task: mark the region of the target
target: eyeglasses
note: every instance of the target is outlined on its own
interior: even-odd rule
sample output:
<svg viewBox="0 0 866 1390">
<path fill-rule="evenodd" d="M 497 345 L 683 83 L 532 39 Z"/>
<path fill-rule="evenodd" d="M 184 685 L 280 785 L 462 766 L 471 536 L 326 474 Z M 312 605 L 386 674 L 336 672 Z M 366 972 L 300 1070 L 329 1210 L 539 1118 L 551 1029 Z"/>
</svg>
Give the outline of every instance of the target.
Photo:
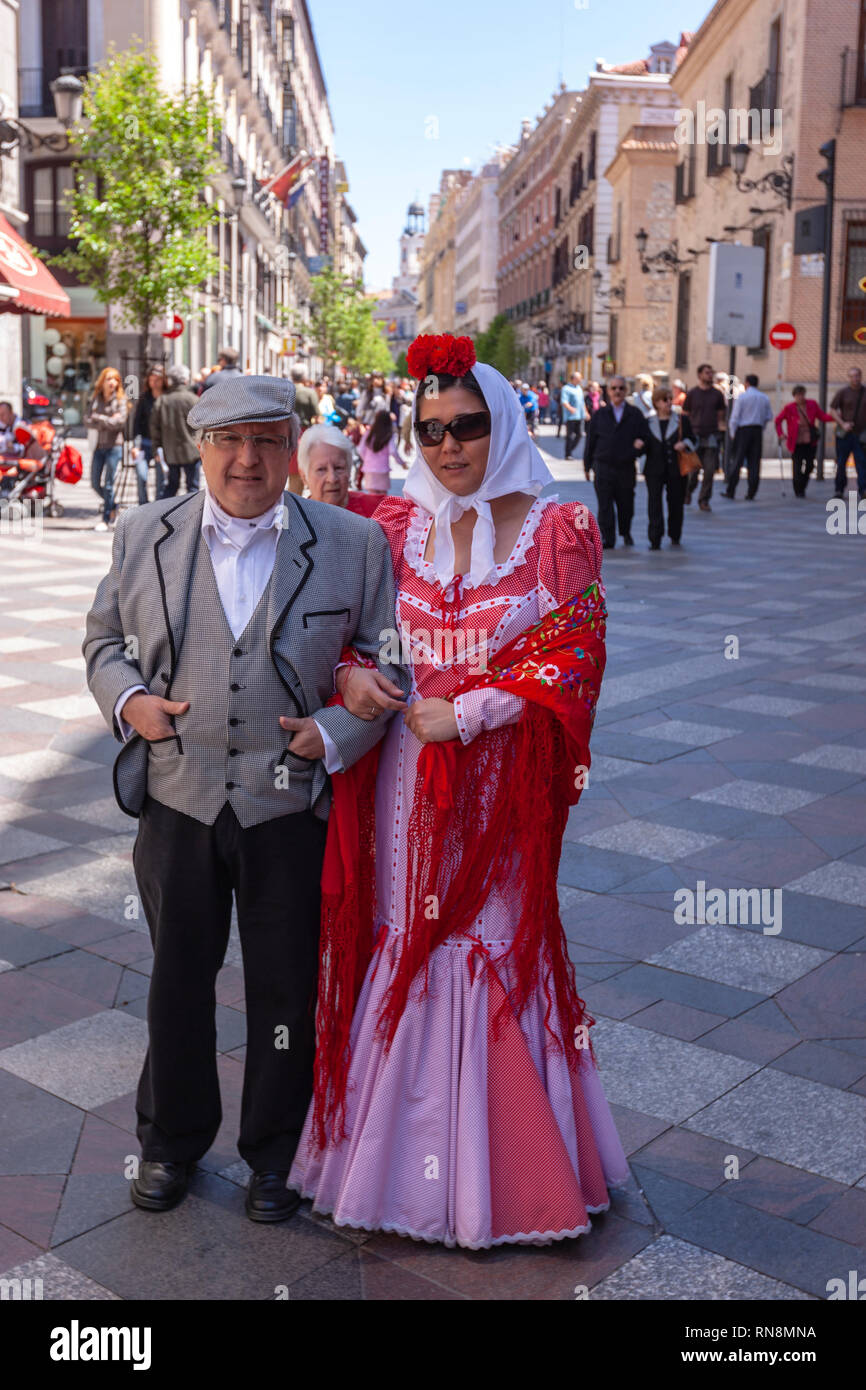
<svg viewBox="0 0 866 1390">
<path fill-rule="evenodd" d="M 481 438 L 491 434 L 491 417 L 488 410 L 455 416 L 450 422 L 445 423 L 434 419 L 415 422 L 415 434 L 422 445 L 437 446 L 441 444 L 447 431 L 458 442 L 464 442 Z"/>
<path fill-rule="evenodd" d="M 203 437 L 206 441 L 212 444 L 218 449 L 227 453 L 239 452 L 245 442 L 250 441 L 256 451 L 265 454 L 275 454 L 283 451 L 289 447 L 289 439 L 285 436 L 259 435 L 228 432 L 206 431 Z"/>
</svg>

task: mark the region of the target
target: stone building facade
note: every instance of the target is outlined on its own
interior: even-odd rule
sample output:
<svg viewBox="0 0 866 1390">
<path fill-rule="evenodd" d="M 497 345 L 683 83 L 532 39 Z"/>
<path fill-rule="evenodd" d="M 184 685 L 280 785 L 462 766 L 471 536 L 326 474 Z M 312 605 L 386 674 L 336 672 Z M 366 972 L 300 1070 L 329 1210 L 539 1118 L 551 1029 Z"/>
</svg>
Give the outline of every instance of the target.
<svg viewBox="0 0 866 1390">
<path fill-rule="evenodd" d="M 675 320 L 674 278 L 656 266 L 644 274 L 636 238 L 640 231 L 647 231 L 647 257 L 670 243 L 675 233 L 674 172 L 678 151 L 672 125 L 633 126 L 621 141 L 614 160 L 603 173 L 612 190 L 611 233 L 605 250 L 610 279 L 608 296 L 608 345 L 615 370 L 631 378 L 639 373 L 669 373 L 673 362 Z"/>
<path fill-rule="evenodd" d="M 472 180 L 471 170 L 455 169 L 442 171 L 438 192 L 431 196 L 428 212 L 428 224 L 420 265 L 418 333 L 454 332 L 455 320 L 455 284 L 456 210 L 459 192 Z"/>
<path fill-rule="evenodd" d="M 831 274 L 829 378 L 831 396 L 852 363 L 863 361 L 866 333 L 866 292 L 860 287 L 866 268 L 866 5 L 856 0 L 718 0 L 693 39 L 673 81 L 677 105 L 692 118 L 682 123 L 677 184 L 677 233 L 679 245 L 704 250 L 710 237 L 765 247 L 766 258 L 760 342 L 736 347 L 736 374 L 754 371 L 772 391 L 778 368 L 776 351 L 768 344 L 767 331 L 777 320 L 794 324 L 797 344 L 782 355 L 781 397 L 798 381 L 816 394 L 819 369 L 824 258 L 819 252 L 795 254 L 795 213 L 824 203 L 826 189 L 817 176 L 826 165 L 819 148 L 832 138 L 836 140 L 836 178 L 833 244 L 825 263 Z M 701 255 L 677 277 L 678 303 L 675 360 L 680 375 L 691 377 L 703 357 L 722 369 L 728 365 L 728 348 L 707 340 L 708 256 Z M 747 132 L 750 153 L 739 185 L 730 151 L 743 137 L 728 113 L 765 112 L 763 126 L 750 121 Z M 700 142 L 713 108 L 727 116 L 720 128 L 723 140 Z M 770 173 L 782 181 L 782 192 L 747 186 L 746 181 L 760 182 Z M 790 174 L 790 208 L 783 184 Z"/>
</svg>

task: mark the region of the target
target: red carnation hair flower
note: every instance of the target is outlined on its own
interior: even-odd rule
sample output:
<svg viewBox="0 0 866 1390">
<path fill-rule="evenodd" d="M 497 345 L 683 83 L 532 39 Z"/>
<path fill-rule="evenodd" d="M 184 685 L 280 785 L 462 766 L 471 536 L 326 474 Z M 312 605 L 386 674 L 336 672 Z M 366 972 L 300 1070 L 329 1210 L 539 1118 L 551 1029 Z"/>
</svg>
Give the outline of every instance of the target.
<svg viewBox="0 0 866 1390">
<path fill-rule="evenodd" d="M 419 335 L 408 348 L 407 363 L 411 377 L 419 381 L 431 374 L 435 375 L 446 374 L 460 377 L 466 374 L 477 361 L 473 341 L 467 336 L 456 337 L 451 334 L 436 335 Z"/>
</svg>

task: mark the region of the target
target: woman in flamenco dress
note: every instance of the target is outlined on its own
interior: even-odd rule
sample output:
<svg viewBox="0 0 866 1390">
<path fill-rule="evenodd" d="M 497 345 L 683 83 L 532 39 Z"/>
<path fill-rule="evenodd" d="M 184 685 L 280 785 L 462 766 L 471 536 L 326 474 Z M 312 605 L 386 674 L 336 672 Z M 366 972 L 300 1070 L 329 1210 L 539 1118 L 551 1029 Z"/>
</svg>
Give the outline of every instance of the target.
<svg viewBox="0 0 866 1390">
<path fill-rule="evenodd" d="M 344 651 L 334 696 L 360 717 L 378 718 L 395 709 L 382 742 L 355 767 L 336 775 L 325 862 L 314 1096 L 288 1183 L 337 1223 L 474 1249 L 509 1243 L 546 1244 L 589 1231 L 591 1215 L 609 1208 L 609 1189 L 628 1182 L 628 1165 L 597 1073 L 589 1017 L 578 995 L 559 913 L 556 879 L 564 827 L 588 775 L 590 732 L 605 662 L 600 535 L 586 507 L 539 495 L 552 478 L 527 430 L 514 391 L 494 367 L 477 363 L 470 338 L 416 338 L 408 358 L 417 386 L 412 416 L 420 450 L 400 496 L 386 498 L 375 513 L 392 549 L 397 592 L 396 640 L 413 677 L 408 699 L 351 649 Z"/>
</svg>

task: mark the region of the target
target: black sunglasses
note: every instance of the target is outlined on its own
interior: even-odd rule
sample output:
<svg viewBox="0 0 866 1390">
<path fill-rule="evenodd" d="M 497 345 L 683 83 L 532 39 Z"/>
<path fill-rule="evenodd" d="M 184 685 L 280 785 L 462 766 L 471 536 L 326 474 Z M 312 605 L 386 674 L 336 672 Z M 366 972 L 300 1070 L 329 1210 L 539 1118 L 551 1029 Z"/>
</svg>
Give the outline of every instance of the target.
<svg viewBox="0 0 866 1390">
<path fill-rule="evenodd" d="M 464 442 L 481 438 L 491 434 L 491 416 L 487 410 L 456 416 L 447 424 L 434 419 L 415 422 L 415 434 L 422 445 L 433 446 L 441 444 L 448 431 L 457 442 Z"/>
</svg>

